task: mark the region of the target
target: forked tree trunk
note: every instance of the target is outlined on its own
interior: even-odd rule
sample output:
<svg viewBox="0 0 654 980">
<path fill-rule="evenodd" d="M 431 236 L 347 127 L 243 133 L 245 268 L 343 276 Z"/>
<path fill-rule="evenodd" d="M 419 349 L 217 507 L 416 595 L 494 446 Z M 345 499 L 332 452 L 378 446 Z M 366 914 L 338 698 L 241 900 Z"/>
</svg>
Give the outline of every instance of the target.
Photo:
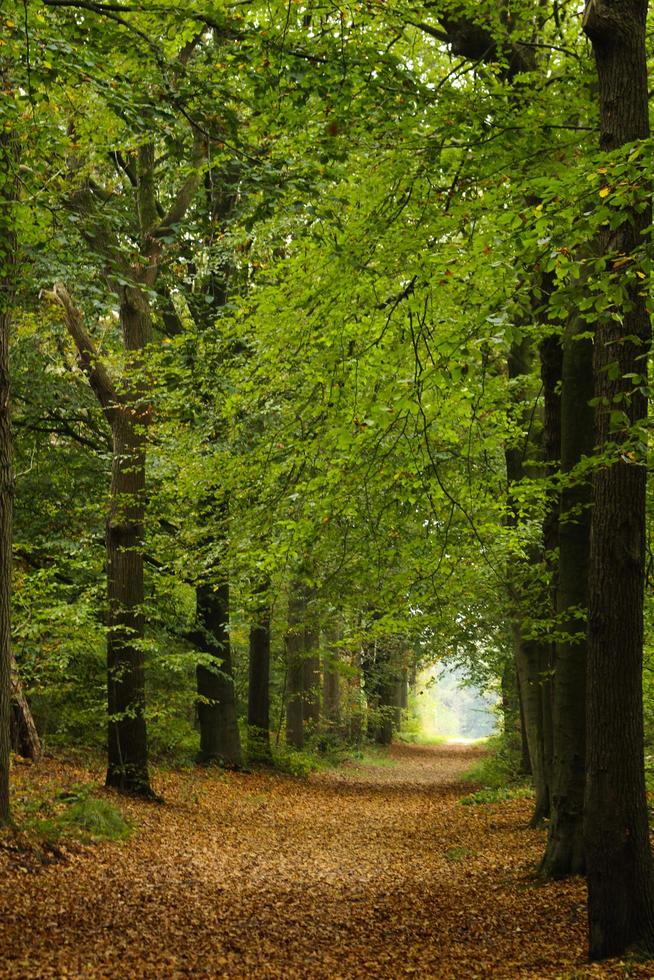
<svg viewBox="0 0 654 980">
<path fill-rule="evenodd" d="M 124 287 L 121 299 L 121 323 L 128 364 L 125 377 L 120 388 L 115 385 L 84 326 L 83 316 L 62 284 L 56 284 L 51 297 L 63 307 L 67 327 L 76 345 L 81 368 L 85 372 L 111 427 L 113 446 L 110 497 L 106 531 L 108 613 L 107 655 L 108 691 L 108 760 L 106 785 L 125 791 L 149 797 L 153 795 L 149 781 L 145 713 L 144 657 L 143 649 L 144 623 L 143 534 L 145 510 L 145 461 L 149 408 L 141 372 L 140 357 L 152 334 L 148 297 L 136 287 Z"/>
<path fill-rule="evenodd" d="M 557 640 L 555 650 L 553 713 L 554 748 L 552 774 L 551 812 L 547 844 L 540 873 L 551 878 L 583 873 L 585 866 L 583 840 L 583 809 L 585 778 L 586 672 L 586 640 L 585 617 L 588 600 L 588 559 L 590 520 L 590 483 L 587 477 L 577 476 L 564 485 L 561 493 L 557 606 Z M 563 375 L 562 379 L 561 470 L 565 478 L 584 457 L 592 453 L 594 440 L 593 413 L 590 403 L 593 395 L 592 344 L 588 339 L 578 339 L 576 335 L 582 327 L 574 318 L 568 323 L 564 340 Z"/>
<path fill-rule="evenodd" d="M 229 585 L 226 580 L 216 588 L 210 585 L 203 585 L 197 589 L 197 613 L 198 629 L 193 635 L 195 644 L 211 656 L 214 663 L 197 666 L 198 713 L 200 728 L 200 744 L 199 761 L 204 764 L 216 762 L 227 768 L 240 768 L 243 763 L 238 722 L 229 630 Z"/>
<path fill-rule="evenodd" d="M 267 763 L 271 761 L 270 726 L 270 662 L 271 642 L 270 631 L 271 619 L 269 602 L 267 598 L 268 583 L 259 592 L 255 620 L 250 627 L 249 642 L 248 728 L 248 749 L 250 758 L 254 761 Z"/>
<path fill-rule="evenodd" d="M 627 209 L 618 228 L 602 227 L 599 237 L 599 254 L 605 256 L 604 280 L 613 284 L 615 301 L 596 321 L 594 353 L 596 412 L 596 442 L 604 457 L 594 477 L 589 576 L 587 775 L 585 802 L 585 845 L 588 883 L 589 951 L 592 960 L 617 955 L 634 944 L 654 952 L 654 889 L 644 777 L 642 693 L 643 605 L 645 562 L 646 437 L 632 428 L 643 424 L 647 416 L 647 361 L 651 340 L 651 326 L 647 303 L 647 281 L 638 258 L 615 267 L 611 259 L 639 253 L 651 224 L 651 204 L 645 185 L 652 175 L 642 169 L 642 200 Z M 647 0 L 589 0 L 582 24 L 593 45 L 599 82 L 601 146 L 606 152 L 649 136 L 647 65 L 645 39 Z"/>
</svg>

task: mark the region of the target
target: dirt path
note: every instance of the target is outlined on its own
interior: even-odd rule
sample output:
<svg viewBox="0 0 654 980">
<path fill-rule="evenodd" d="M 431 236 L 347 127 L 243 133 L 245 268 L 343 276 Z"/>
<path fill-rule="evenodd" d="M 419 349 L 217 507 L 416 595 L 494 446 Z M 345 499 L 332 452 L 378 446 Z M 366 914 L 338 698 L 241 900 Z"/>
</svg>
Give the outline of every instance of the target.
<svg viewBox="0 0 654 980">
<path fill-rule="evenodd" d="M 224 775 L 204 772 L 162 775 L 156 784 L 166 797 L 166 805 L 121 804 L 140 829 L 128 842 L 88 848 L 44 870 L 22 867 L 16 857 L 0 854 L 0 977 L 172 978 L 177 977 L 302 978 L 512 978 L 651 977 L 654 969 L 635 967 L 627 975 L 618 963 L 585 969 L 584 962 L 585 923 L 581 882 L 539 886 L 530 878 L 542 846 L 542 833 L 524 829 L 530 805 L 522 800 L 488 806 L 462 806 L 458 799 L 468 790 L 455 781 L 471 765 L 478 750 L 462 746 L 396 746 L 389 766 L 355 766 L 303 780 L 271 774 Z M 78 782 L 82 774 L 70 770 L 69 779 Z"/>
</svg>

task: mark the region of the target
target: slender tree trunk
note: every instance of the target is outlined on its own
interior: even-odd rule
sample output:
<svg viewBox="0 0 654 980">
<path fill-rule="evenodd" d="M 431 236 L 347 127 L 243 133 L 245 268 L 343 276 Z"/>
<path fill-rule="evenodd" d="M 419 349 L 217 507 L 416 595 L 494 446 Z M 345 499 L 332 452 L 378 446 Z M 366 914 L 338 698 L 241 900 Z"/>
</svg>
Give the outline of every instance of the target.
<svg viewBox="0 0 654 980">
<path fill-rule="evenodd" d="M 198 713 L 200 728 L 200 744 L 199 761 L 204 764 L 216 762 L 227 768 L 240 768 L 243 763 L 238 723 L 229 631 L 229 583 L 225 581 L 215 588 L 211 585 L 203 585 L 197 588 L 197 614 L 198 628 L 194 636 L 196 645 L 211 655 L 213 661 L 210 666 L 200 664 L 197 668 Z"/>
<path fill-rule="evenodd" d="M 338 668 L 339 651 L 338 646 L 338 634 L 335 630 L 327 632 L 325 647 L 323 654 L 323 713 L 325 725 L 332 729 L 337 728 L 340 724 L 340 676 Z"/>
<path fill-rule="evenodd" d="M 525 716 L 519 684 L 517 680 L 517 670 L 514 662 L 514 672 L 516 675 L 516 682 L 518 690 L 519 714 L 519 724 L 521 751 L 520 772 L 524 775 L 533 775 L 526 728 Z"/>
<path fill-rule="evenodd" d="M 0 298 L 0 824 L 8 823 L 10 816 L 9 769 L 11 710 L 10 701 L 11 677 L 11 640 L 10 631 L 12 556 L 12 511 L 14 484 L 12 444 L 9 411 L 9 341 L 10 315 L 8 307 L 7 282 L 3 274 Z M 0 176 L 7 181 L 7 161 L 2 158 Z M 6 269 L 9 256 L 5 253 L 0 259 Z M 0 153 L 5 153 L 5 148 L 0 145 Z M 14 247 L 11 243 L 6 251 Z"/>
<path fill-rule="evenodd" d="M 248 728 L 248 748 L 250 757 L 256 762 L 271 762 L 270 725 L 270 629 L 271 619 L 269 602 L 267 598 L 268 582 L 259 591 L 259 599 L 255 613 L 255 620 L 250 627 L 249 642 Z"/>
<path fill-rule="evenodd" d="M 547 737 L 549 722 L 544 715 L 551 705 L 543 690 L 543 685 L 548 682 L 550 663 L 550 646 L 546 642 L 529 638 L 525 634 L 524 621 L 534 614 L 532 589 L 528 587 L 527 579 L 531 569 L 523 562 L 509 570 L 509 583 L 511 631 L 520 696 L 522 728 L 527 742 L 532 776 L 536 797 L 531 823 L 534 827 L 549 816 L 550 794 L 548 763 L 551 754 L 548 749 Z M 513 527 L 518 527 L 518 515 L 512 504 L 512 487 L 523 479 L 525 457 L 535 461 L 536 453 L 529 450 L 529 440 L 524 447 L 512 446 L 505 450 L 507 479 L 511 507 L 507 521 Z M 518 345 L 512 345 L 508 360 L 508 373 L 511 380 L 517 383 L 528 375 L 530 358 L 527 340 Z M 514 398 L 523 415 L 527 409 L 526 397 L 522 387 L 516 387 Z M 543 557 L 542 550 L 535 548 L 530 565 L 542 565 Z M 539 584 L 537 599 L 541 605 L 548 606 L 548 597 Z M 529 422 L 525 417 L 525 428 Z"/>
<path fill-rule="evenodd" d="M 306 730 L 313 735 L 317 732 L 320 721 L 320 668 L 319 645 L 319 632 L 314 626 L 306 626 L 304 640 L 303 677 L 302 681 L 303 693 L 303 722 Z"/>
<path fill-rule="evenodd" d="M 645 423 L 647 412 L 646 380 L 634 382 L 634 376 L 646 379 L 651 327 L 639 258 L 612 268 L 611 257 L 632 255 L 643 247 L 643 235 L 651 227 L 651 206 L 644 200 L 628 210 L 620 226 L 600 231 L 600 254 L 606 256 L 605 281 L 611 281 L 615 296 L 614 306 L 600 315 L 596 323 L 594 356 L 597 444 L 604 457 L 594 477 L 589 574 L 587 773 L 585 804 L 585 843 L 588 885 L 589 950 L 592 960 L 617 955 L 635 944 L 654 952 L 654 892 L 643 765 L 642 670 L 646 463 L 641 445 L 647 438 L 632 428 Z M 591 0 L 585 11 L 583 28 L 592 41 L 599 81 L 601 148 L 608 151 L 649 136 L 645 35 L 647 0 Z"/>
<path fill-rule="evenodd" d="M 303 699 L 304 691 L 304 640 L 305 636 L 304 619 L 305 605 L 303 587 L 297 583 L 292 583 L 289 600 L 287 630 L 285 638 L 287 676 L 286 691 L 286 742 L 295 749 L 302 749 L 304 745 Z"/>
<path fill-rule="evenodd" d="M 520 688 L 524 730 L 527 744 L 535 793 L 535 802 L 531 822 L 532 826 L 536 826 L 549 815 L 549 780 L 546 765 L 544 730 L 542 684 L 543 652 L 541 643 L 525 640 L 520 624 L 514 624 L 514 651 Z"/>
<path fill-rule="evenodd" d="M 554 746 L 552 781 L 552 804 L 547 845 L 540 872 L 546 877 L 557 878 L 584 872 L 583 811 L 585 776 L 586 635 L 585 622 L 588 599 L 588 559 L 590 520 L 590 484 L 588 478 L 577 476 L 565 483 L 561 493 L 557 606 L 557 639 L 555 653 L 553 730 Z M 594 441 L 593 411 L 590 405 L 593 394 L 592 341 L 575 336 L 581 328 L 577 320 L 572 318 L 566 329 L 562 382 L 561 469 L 563 474 L 570 474 L 583 457 L 591 455 Z"/>
<path fill-rule="evenodd" d="M 0 132 L 0 825 L 10 820 L 10 789 L 9 784 L 11 705 L 11 628 L 12 534 L 12 515 L 14 488 L 13 449 L 10 416 L 10 381 L 9 364 L 10 320 L 15 288 L 17 249 L 13 204 L 17 196 L 18 145 L 11 131 L 11 123 L 7 121 L 4 132 Z M 8 87 L 4 63 L 0 63 L 0 84 Z"/>
</svg>

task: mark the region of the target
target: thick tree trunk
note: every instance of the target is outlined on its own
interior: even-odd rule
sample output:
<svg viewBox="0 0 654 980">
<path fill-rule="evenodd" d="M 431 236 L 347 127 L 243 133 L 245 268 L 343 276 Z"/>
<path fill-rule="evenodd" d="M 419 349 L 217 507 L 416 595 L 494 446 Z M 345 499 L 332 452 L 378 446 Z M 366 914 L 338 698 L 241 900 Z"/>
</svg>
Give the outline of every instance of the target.
<svg viewBox="0 0 654 980">
<path fill-rule="evenodd" d="M 149 782 L 145 714 L 144 656 L 143 652 L 144 616 L 143 538 L 145 509 L 145 469 L 149 407 L 144 379 L 140 376 L 142 352 L 151 338 L 151 320 L 147 295 L 135 287 L 123 287 L 120 309 L 122 333 L 127 363 L 121 387 L 115 386 L 84 325 L 84 318 L 63 285 L 55 284 L 51 297 L 63 308 L 67 326 L 77 348 L 80 367 L 84 370 L 111 426 L 113 447 L 110 496 L 106 530 L 108 617 L 107 646 L 108 700 L 108 761 L 106 785 L 148 797 L 153 795 Z"/>
<path fill-rule="evenodd" d="M 270 608 L 267 598 L 268 583 L 260 591 L 259 595 L 265 597 L 257 603 L 255 614 L 256 618 L 250 627 L 249 642 L 248 728 L 248 749 L 250 758 L 254 761 L 263 762 L 271 762 L 270 725 Z"/>
<path fill-rule="evenodd" d="M 193 636 L 196 646 L 212 656 L 212 662 L 209 666 L 200 664 L 197 668 L 198 713 L 200 728 L 200 742 L 199 761 L 204 764 L 216 762 L 227 768 L 240 768 L 243 763 L 238 723 L 229 631 L 229 583 L 225 581 L 215 588 L 208 583 L 197 588 L 197 629 Z"/>
<path fill-rule="evenodd" d="M 551 481 L 559 470 L 561 451 L 561 387 L 563 353 L 560 336 L 550 334 L 539 345 L 540 369 L 543 391 L 543 450 L 547 478 Z M 541 708 L 543 731 L 543 761 L 549 792 L 549 803 L 551 811 L 551 787 L 553 763 L 553 673 L 555 654 L 555 645 L 552 641 L 541 644 Z M 556 608 L 556 598 L 558 582 L 559 514 L 560 495 L 557 487 L 549 482 L 546 491 L 546 510 L 543 522 L 543 545 L 545 570 L 549 578 L 549 607 L 552 614 Z M 548 280 L 546 287 L 549 294 L 551 284 Z"/>
<path fill-rule="evenodd" d="M 557 605 L 557 639 L 555 653 L 553 716 L 554 751 L 552 775 L 552 803 L 547 845 L 541 868 L 543 876 L 554 878 L 583 873 L 585 867 L 583 841 L 583 808 L 585 777 L 586 634 L 585 621 L 588 598 L 587 586 L 590 519 L 590 484 L 587 478 L 576 476 L 564 484 L 561 495 Z M 564 347 L 562 388 L 561 469 L 563 474 L 569 474 L 583 457 L 591 455 L 594 441 L 593 412 L 590 403 L 593 395 L 592 344 L 588 339 L 576 339 L 581 326 L 575 319 L 567 325 Z"/>
<path fill-rule="evenodd" d="M 304 746 L 304 720 L 303 716 L 304 674 L 304 647 L 305 633 L 304 620 L 305 604 L 302 586 L 292 582 L 288 608 L 288 620 L 285 641 L 287 678 L 286 683 L 286 743 L 294 748 L 301 750 Z"/>
<path fill-rule="evenodd" d="M 40 740 L 29 705 L 24 694 L 15 659 L 12 654 L 11 659 L 11 744 L 12 750 L 23 757 L 36 761 L 41 757 L 41 745 Z"/>
<path fill-rule="evenodd" d="M 143 651 L 144 623 L 143 533 L 145 498 L 145 439 L 142 412 L 133 404 L 116 413 L 113 425 L 113 452 L 110 503 L 106 537 L 108 568 L 108 624 L 107 647 L 108 682 L 108 764 L 106 784 L 124 791 L 148 796 L 152 793 L 149 782 L 145 711 L 144 655 Z"/>
<path fill-rule="evenodd" d="M 585 844 L 588 886 L 589 950 L 592 960 L 617 955 L 634 944 L 654 952 L 654 894 L 643 762 L 642 671 L 646 461 L 641 445 L 647 439 L 632 429 L 647 420 L 646 382 L 634 382 L 636 377 L 645 378 L 652 331 L 639 259 L 612 268 L 612 257 L 631 256 L 643 247 L 643 235 L 651 227 L 651 207 L 643 201 L 640 207 L 630 209 L 617 229 L 603 228 L 600 234 L 600 253 L 606 257 L 605 280 L 612 283 L 616 300 L 596 322 L 594 358 L 597 442 L 604 459 L 595 475 L 589 570 L 587 773 L 585 804 Z M 649 136 L 645 35 L 647 0 L 591 0 L 585 10 L 584 29 L 592 41 L 599 79 L 601 148 L 608 151 Z"/>
</svg>

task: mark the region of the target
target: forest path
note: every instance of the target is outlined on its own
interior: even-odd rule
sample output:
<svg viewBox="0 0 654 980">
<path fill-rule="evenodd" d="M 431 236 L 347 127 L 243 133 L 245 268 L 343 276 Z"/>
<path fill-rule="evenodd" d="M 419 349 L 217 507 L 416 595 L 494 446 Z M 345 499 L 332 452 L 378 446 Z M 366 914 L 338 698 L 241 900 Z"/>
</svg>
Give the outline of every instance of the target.
<svg viewBox="0 0 654 980">
<path fill-rule="evenodd" d="M 586 968 L 584 893 L 582 882 L 536 885 L 531 876 L 544 842 L 542 832 L 526 829 L 530 802 L 521 800 L 492 805 L 464 806 L 458 801 L 469 789 L 457 781 L 480 751 L 463 745 L 423 746 L 397 745 L 376 765 L 354 764 L 304 780 L 271 773 L 231 774 L 205 770 L 159 774 L 156 784 L 167 800 L 164 806 L 119 800 L 139 829 L 127 842 L 84 848 L 64 862 L 37 869 L 0 850 L 0 977 L 174 978 L 179 977 L 300 978 L 514 978 L 647 977 L 654 971 L 637 965 L 627 975 L 617 962 Z M 43 763 L 25 778 L 77 782 L 89 774 Z"/>
</svg>

